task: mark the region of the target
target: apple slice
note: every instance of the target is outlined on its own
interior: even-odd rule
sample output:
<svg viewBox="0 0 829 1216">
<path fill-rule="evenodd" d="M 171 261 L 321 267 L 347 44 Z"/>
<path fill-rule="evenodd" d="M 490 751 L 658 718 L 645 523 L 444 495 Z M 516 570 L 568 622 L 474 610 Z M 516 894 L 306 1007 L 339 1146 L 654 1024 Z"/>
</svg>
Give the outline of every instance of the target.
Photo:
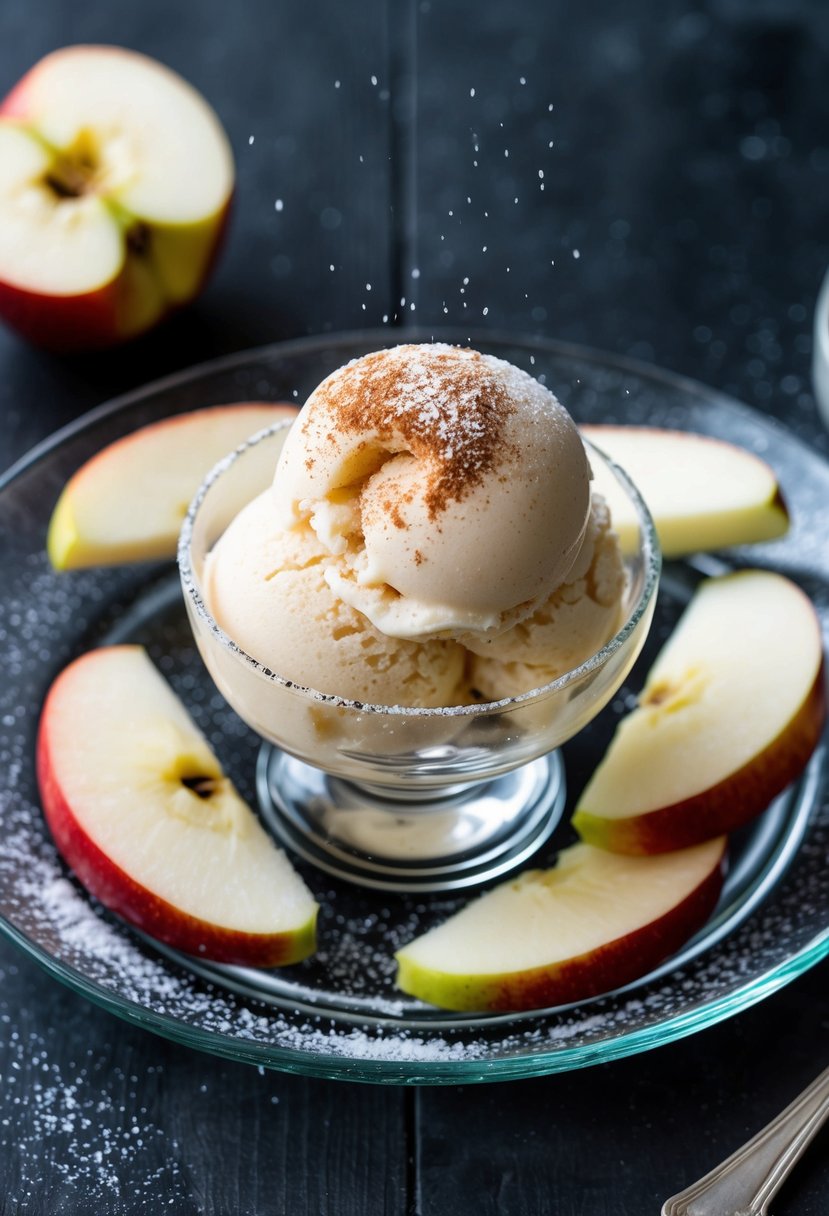
<svg viewBox="0 0 829 1216">
<path fill-rule="evenodd" d="M 563 851 L 553 869 L 529 871 L 493 889 L 398 952 L 398 985 L 404 992 L 436 1005 L 455 1010 L 523 1010 L 579 1001 L 611 990 L 646 974 L 675 951 L 707 920 L 719 896 L 725 838 L 653 859 L 624 857 L 578 843 Z"/>
<path fill-rule="evenodd" d="M 664 556 L 669 557 L 774 539 L 783 535 L 789 527 L 789 516 L 774 472 L 761 458 L 731 443 L 694 433 L 653 428 L 604 425 L 584 425 L 581 433 L 629 473 L 652 513 Z M 597 467 L 595 486 L 609 501 L 613 522 L 626 552 L 635 543 L 638 525 L 630 505 L 614 478 Z"/>
<path fill-rule="evenodd" d="M 59 850 L 85 887 L 109 908 L 146 933 L 180 950 L 220 961 L 257 966 L 273 966 L 298 961 L 314 951 L 317 906 L 307 888 L 234 789 L 189 715 L 139 646 L 119 646 L 91 651 L 67 667 L 50 688 L 42 713 L 37 744 L 37 772 L 44 812 Z"/>
<path fill-rule="evenodd" d="M 52 564 L 58 570 L 174 557 L 180 528 L 191 500 L 205 476 L 220 459 L 259 430 L 296 415 L 296 406 L 245 403 L 212 407 L 174 416 L 144 427 L 112 443 L 86 462 L 66 484 L 51 517 L 46 547 Z"/>
<path fill-rule="evenodd" d="M 607 849 L 630 854 L 650 854 L 683 847 L 734 829 L 754 818 L 799 774 L 818 742 L 826 717 L 826 693 L 820 622 L 809 600 L 798 587 L 782 576 L 764 571 L 746 571 L 703 582 L 650 672 L 637 707 L 618 726 L 607 753 L 580 798 L 572 823 L 584 840 Z"/>
<path fill-rule="evenodd" d="M 178 75 L 148 57 L 114 46 L 73 46 L 47 55 L 22 79 L 0 107 L 0 315 L 31 341 L 62 351 L 110 345 L 149 329 L 171 309 L 192 300 L 206 280 L 225 226 L 234 184 L 233 157 L 224 129 L 206 101 Z"/>
</svg>

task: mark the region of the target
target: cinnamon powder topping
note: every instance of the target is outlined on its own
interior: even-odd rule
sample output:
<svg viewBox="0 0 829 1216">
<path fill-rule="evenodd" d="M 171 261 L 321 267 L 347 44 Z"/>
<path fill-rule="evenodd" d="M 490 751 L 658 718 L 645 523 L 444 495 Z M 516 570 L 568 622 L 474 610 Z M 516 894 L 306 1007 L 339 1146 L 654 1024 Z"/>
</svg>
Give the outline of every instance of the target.
<svg viewBox="0 0 829 1216">
<path fill-rule="evenodd" d="M 376 352 L 353 361 L 328 378 L 317 390 L 319 401 L 334 425 L 328 439 L 335 444 L 342 434 L 357 435 L 369 443 L 380 441 L 391 452 L 408 451 L 426 467 L 425 505 L 432 520 L 452 501 L 460 501 L 502 461 L 509 450 L 504 438 L 506 419 L 515 412 L 510 373 L 525 374 L 473 351 L 441 344 L 421 345 L 410 344 Z"/>
</svg>

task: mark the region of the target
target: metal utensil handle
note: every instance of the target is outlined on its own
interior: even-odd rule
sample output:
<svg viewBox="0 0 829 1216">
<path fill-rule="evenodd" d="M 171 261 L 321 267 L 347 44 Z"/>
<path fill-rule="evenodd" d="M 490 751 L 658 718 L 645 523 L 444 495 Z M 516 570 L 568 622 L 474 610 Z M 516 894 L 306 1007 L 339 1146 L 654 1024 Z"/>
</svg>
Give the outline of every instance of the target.
<svg viewBox="0 0 829 1216">
<path fill-rule="evenodd" d="M 829 1067 L 787 1107 L 761 1131 L 718 1166 L 697 1182 L 666 1201 L 662 1209 L 662 1216 L 766 1216 L 769 1203 L 812 1139 L 829 1115 Z"/>
</svg>

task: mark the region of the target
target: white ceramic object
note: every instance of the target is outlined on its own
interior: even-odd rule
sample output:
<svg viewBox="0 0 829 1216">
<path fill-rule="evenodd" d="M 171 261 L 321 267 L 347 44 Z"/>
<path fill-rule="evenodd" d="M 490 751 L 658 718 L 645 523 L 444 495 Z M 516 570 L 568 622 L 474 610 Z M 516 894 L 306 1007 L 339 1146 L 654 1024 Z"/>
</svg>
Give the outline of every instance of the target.
<svg viewBox="0 0 829 1216">
<path fill-rule="evenodd" d="M 825 425 L 829 428 L 829 271 L 827 271 L 817 302 L 815 315 L 813 355 L 813 386 L 817 404 Z"/>
</svg>

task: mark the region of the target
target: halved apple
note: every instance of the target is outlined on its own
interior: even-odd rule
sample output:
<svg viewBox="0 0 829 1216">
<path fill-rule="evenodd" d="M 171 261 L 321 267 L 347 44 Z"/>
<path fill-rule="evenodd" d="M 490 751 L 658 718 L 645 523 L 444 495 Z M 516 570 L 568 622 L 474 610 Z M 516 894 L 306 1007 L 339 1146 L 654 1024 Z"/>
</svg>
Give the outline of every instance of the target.
<svg viewBox="0 0 829 1216">
<path fill-rule="evenodd" d="M 234 185 L 233 157 L 227 137 L 214 112 L 200 94 L 170 69 L 138 53 L 111 46 L 72 46 L 47 55 L 20 82 L 0 106 L 0 315 L 30 340 L 54 349 L 69 350 L 107 346 L 147 330 L 171 309 L 192 300 L 205 281 L 224 229 Z"/>
<path fill-rule="evenodd" d="M 296 414 L 296 407 L 286 404 L 242 403 L 234 405 L 217 406 L 173 416 L 142 428 L 107 446 L 83 465 L 66 484 L 55 507 L 48 530 L 47 548 L 52 565 L 58 570 L 175 557 L 178 534 L 190 502 L 201 482 L 216 462 L 257 431 Z"/>
<path fill-rule="evenodd" d="M 579 843 L 561 852 L 554 869 L 529 871 L 493 889 L 398 952 L 398 986 L 405 992 L 436 1005 L 455 1010 L 523 1010 L 573 1002 L 607 992 L 646 974 L 680 947 L 709 917 L 721 888 L 725 840 L 721 839 L 657 858 L 626 858 Z"/>
<path fill-rule="evenodd" d="M 188 713 L 139 646 L 119 646 L 91 651 L 67 667 L 50 688 L 42 713 L 37 746 L 37 772 L 44 812 L 58 849 L 85 887 L 105 905 L 153 937 L 185 952 L 221 961 L 258 966 L 273 966 L 298 961 L 314 951 L 317 904 L 283 853 L 278 850 L 230 782 Z"/>
<path fill-rule="evenodd" d="M 728 442 L 695 433 L 654 428 L 605 425 L 585 425 L 580 428 L 583 434 L 630 475 L 651 511 L 665 557 L 671 557 L 774 539 L 784 535 L 790 525 L 788 512 L 774 471 L 759 456 Z M 635 542 L 638 526 L 630 504 L 615 479 L 597 466 L 595 486 L 609 501 L 613 523 L 626 550 Z"/>
<path fill-rule="evenodd" d="M 746 571 L 703 582 L 650 672 L 637 707 L 620 722 L 606 754 L 580 798 L 572 823 L 584 840 L 601 847 L 628 854 L 649 854 L 680 848 L 735 829 L 759 814 L 801 771 L 818 742 L 826 717 L 826 693 L 820 622 L 808 598 L 790 580 L 768 571 Z"/>
</svg>

